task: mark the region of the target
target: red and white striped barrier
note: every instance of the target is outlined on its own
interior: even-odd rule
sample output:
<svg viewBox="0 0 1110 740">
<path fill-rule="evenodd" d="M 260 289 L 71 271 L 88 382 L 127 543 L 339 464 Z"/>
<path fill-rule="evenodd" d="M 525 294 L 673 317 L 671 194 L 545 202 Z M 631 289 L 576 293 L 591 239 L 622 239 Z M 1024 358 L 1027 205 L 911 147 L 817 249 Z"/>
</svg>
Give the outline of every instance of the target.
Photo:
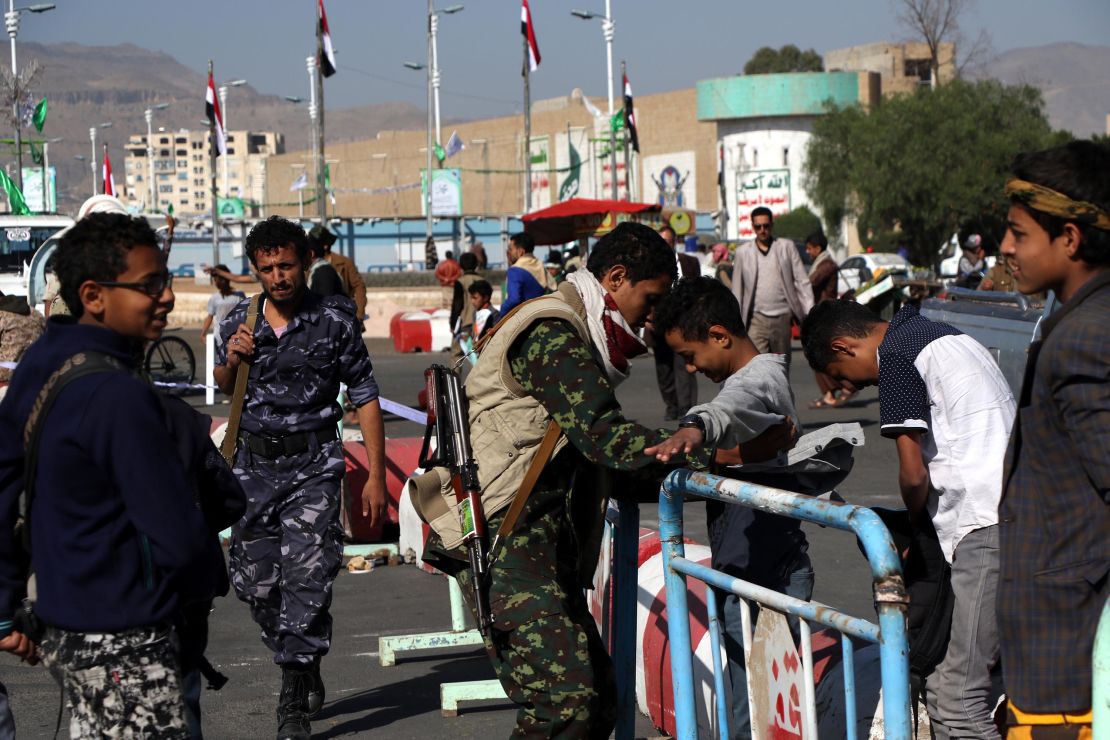
<svg viewBox="0 0 1110 740">
<path fill-rule="evenodd" d="M 395 351 L 402 353 L 421 351 L 426 352 L 436 352 L 449 349 L 451 344 L 453 335 L 449 322 L 450 312 L 444 308 L 431 311 L 419 311 L 399 312 L 390 319 L 390 336 L 393 342 Z"/>
</svg>

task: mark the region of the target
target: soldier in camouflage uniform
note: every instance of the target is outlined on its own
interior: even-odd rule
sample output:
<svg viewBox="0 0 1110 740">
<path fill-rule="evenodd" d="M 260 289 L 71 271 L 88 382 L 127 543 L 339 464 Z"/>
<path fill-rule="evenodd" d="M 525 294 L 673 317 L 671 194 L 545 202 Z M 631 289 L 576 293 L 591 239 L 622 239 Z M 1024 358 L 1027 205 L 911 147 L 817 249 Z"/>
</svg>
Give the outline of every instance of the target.
<svg viewBox="0 0 1110 740">
<path fill-rule="evenodd" d="M 30 308 L 25 298 L 18 296 L 10 296 L 0 293 L 0 362 L 14 363 L 18 361 L 26 349 L 43 333 L 45 321 L 38 313 Z M 0 366 L 0 385 L 5 384 L 10 380 L 12 370 Z"/>
<path fill-rule="evenodd" d="M 333 583 L 341 562 L 340 485 L 345 469 L 341 442 L 335 431 L 342 412 L 337 400 L 341 381 L 357 411 L 368 454 L 369 478 L 362 495 L 362 510 L 374 526 L 387 514 L 384 469 L 384 433 L 376 381 L 351 300 L 344 296 L 321 297 L 307 290 L 308 243 L 303 229 L 296 224 L 274 216 L 253 228 L 246 240 L 246 251 L 260 279 L 265 299 L 253 332 L 244 324 L 250 299 L 243 301 L 221 322 L 215 376 L 222 390 L 230 395 L 243 357 L 251 362 L 234 470 L 247 495 L 247 513 L 233 529 L 229 575 L 238 596 L 249 605 L 266 644 L 284 673 L 278 711 L 278 738 L 309 738 L 309 717 L 321 707 L 324 695 L 319 659 L 328 652 L 333 625 L 329 612 Z"/>
<path fill-rule="evenodd" d="M 579 292 L 587 310 L 605 328 L 586 339 L 569 322 L 545 318 L 524 329 L 507 351 L 512 378 L 559 424 L 569 443 L 545 466 L 524 511 L 491 567 L 490 604 L 494 623 L 485 645 L 508 697 L 520 707 L 514 737 L 608 738 L 615 724 L 617 702 L 613 666 L 586 604 L 584 590 L 589 584 L 598 559 L 607 490 L 618 490 L 611 477 L 631 473 L 658 481 L 665 471 L 643 452 L 667 435 L 624 419 L 613 386 L 628 375 L 628 359 L 646 348 L 625 329 L 641 327 L 676 277 L 674 254 L 656 232 L 640 224 L 623 224 L 596 245 L 585 271 L 574 273 L 555 295 L 535 300 L 554 301 Z M 424 556 L 458 576 L 468 600 L 472 594 L 464 547 L 446 551 L 433 531 Z M 469 387 L 475 376 L 506 359 L 488 351 L 481 355 L 467 382 Z M 617 319 L 608 323 L 586 296 L 591 284 L 602 309 Z M 504 516 L 504 510 L 489 517 L 490 532 L 496 530 Z"/>
</svg>

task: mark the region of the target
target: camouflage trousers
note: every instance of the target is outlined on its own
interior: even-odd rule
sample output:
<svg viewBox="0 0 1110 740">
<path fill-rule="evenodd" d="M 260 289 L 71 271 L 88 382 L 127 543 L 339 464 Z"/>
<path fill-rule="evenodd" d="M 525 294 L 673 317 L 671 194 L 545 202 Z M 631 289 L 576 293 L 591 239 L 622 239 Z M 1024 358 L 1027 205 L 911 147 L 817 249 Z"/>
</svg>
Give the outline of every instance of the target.
<svg viewBox="0 0 1110 740">
<path fill-rule="evenodd" d="M 48 627 L 40 647 L 42 657 L 50 672 L 63 688 L 70 717 L 70 738 L 190 738 L 185 721 L 176 648 L 172 630 L 169 626 L 155 626 L 110 633 L 73 632 Z"/>
<path fill-rule="evenodd" d="M 484 643 L 499 679 L 509 698 L 519 707 L 514 738 L 608 738 L 616 722 L 616 692 L 613 666 L 587 605 L 575 573 L 579 554 L 567 512 L 565 491 L 536 491 L 528 502 L 524 514 L 505 543 L 491 571 L 490 602 L 494 625 Z M 468 602 L 473 598 L 471 571 L 465 568 L 457 577 Z M 490 517 L 490 532 L 495 531 L 503 516 Z"/>
<path fill-rule="evenodd" d="M 263 643 L 273 652 L 278 665 L 306 665 L 329 651 L 332 629 L 330 610 L 332 587 L 342 559 L 342 530 L 340 522 L 340 482 L 345 470 L 341 442 L 332 441 L 300 454 L 270 459 L 257 455 L 240 445 L 233 469 L 247 496 L 247 509 L 242 519 L 233 527 L 229 559 L 230 580 L 239 598 L 249 605 L 255 622 L 260 626 Z"/>
</svg>

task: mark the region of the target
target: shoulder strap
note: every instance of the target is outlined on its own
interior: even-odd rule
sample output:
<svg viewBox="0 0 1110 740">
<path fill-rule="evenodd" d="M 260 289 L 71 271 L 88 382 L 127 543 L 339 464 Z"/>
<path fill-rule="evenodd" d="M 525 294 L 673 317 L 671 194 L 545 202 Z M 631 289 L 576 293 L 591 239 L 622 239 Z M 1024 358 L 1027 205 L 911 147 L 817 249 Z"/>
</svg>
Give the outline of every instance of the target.
<svg viewBox="0 0 1110 740">
<path fill-rule="evenodd" d="M 24 485 L 19 500 L 17 532 L 26 552 L 30 553 L 30 521 L 31 507 L 34 497 L 34 486 L 37 475 L 37 455 L 44 422 L 62 389 L 74 380 L 87 375 L 106 372 L 128 372 L 127 368 L 116 358 L 97 352 L 82 352 L 74 355 L 68 359 L 49 377 L 36 398 L 24 427 L 23 438 L 25 454 L 24 465 Z"/>
<path fill-rule="evenodd" d="M 244 357 L 238 367 L 228 420 L 224 438 L 221 447 L 221 453 L 229 466 L 233 464 L 238 440 L 238 433 L 250 367 L 250 362 Z M 250 302 L 245 322 L 248 328 L 253 334 L 261 307 L 263 293 L 254 295 Z"/>
<path fill-rule="evenodd" d="M 544 468 L 550 460 L 557 442 L 561 434 L 561 427 L 553 420 L 548 423 L 547 428 L 536 455 L 533 459 L 515 496 L 512 504 L 508 510 L 499 527 L 490 550 L 489 560 L 491 564 L 496 559 L 498 547 L 512 531 L 522 512 Z"/>
</svg>

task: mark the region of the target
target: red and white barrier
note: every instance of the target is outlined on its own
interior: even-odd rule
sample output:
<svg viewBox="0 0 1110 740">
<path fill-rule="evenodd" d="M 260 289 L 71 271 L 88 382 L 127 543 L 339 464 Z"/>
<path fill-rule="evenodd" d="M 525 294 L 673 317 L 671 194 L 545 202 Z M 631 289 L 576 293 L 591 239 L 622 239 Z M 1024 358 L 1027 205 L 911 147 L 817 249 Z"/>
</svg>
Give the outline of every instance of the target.
<svg viewBox="0 0 1110 740">
<path fill-rule="evenodd" d="M 444 308 L 431 311 L 411 311 L 394 314 L 390 321 L 390 335 L 396 352 L 404 353 L 420 351 L 425 352 L 436 352 L 449 349 L 452 341 L 452 332 L 449 324 L 450 312 Z"/>
</svg>

